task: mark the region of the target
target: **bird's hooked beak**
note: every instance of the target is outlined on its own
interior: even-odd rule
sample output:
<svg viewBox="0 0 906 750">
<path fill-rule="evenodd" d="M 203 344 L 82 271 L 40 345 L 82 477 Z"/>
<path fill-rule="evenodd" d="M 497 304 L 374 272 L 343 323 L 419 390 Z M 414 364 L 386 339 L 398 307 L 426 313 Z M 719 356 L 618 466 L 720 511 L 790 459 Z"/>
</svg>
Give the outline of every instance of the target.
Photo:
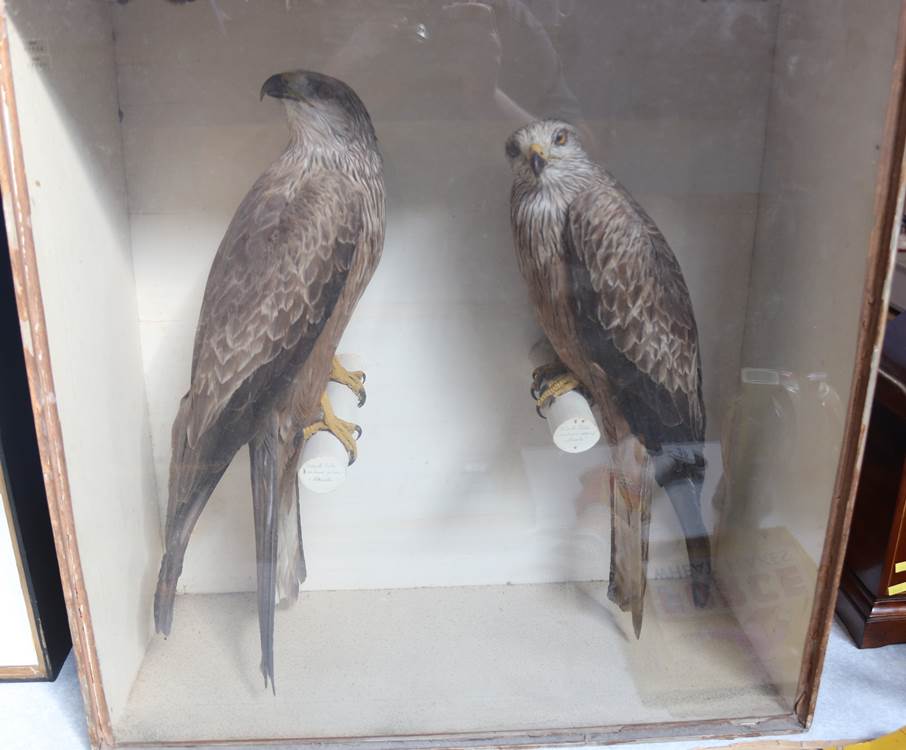
<svg viewBox="0 0 906 750">
<path fill-rule="evenodd" d="M 547 164 L 547 158 L 544 149 L 539 144 L 533 143 L 529 149 L 530 155 L 529 160 L 531 168 L 535 176 L 539 177 L 541 173 Z"/>
<path fill-rule="evenodd" d="M 298 85 L 299 81 L 291 78 L 285 73 L 280 73 L 271 76 L 264 83 L 260 91 L 260 99 L 263 99 L 266 95 L 279 99 L 289 99 L 297 101 L 305 101 L 304 97 Z"/>
</svg>

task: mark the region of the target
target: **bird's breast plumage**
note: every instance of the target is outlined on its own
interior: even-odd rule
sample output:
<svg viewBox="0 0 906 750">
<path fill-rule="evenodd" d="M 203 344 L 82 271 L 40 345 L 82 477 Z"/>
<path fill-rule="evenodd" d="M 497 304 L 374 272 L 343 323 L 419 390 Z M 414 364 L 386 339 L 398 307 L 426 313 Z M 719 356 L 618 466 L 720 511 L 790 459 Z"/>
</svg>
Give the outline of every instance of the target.
<svg viewBox="0 0 906 750">
<path fill-rule="evenodd" d="M 511 204 L 511 218 L 518 265 L 527 284 L 531 301 L 536 310 L 541 327 L 558 353 L 569 346 L 568 339 L 574 329 L 571 299 L 569 271 L 562 238 L 566 222 L 570 197 L 557 191 L 539 189 L 535 186 L 518 185 L 514 186 Z"/>
<path fill-rule="evenodd" d="M 605 170 L 598 170 L 586 179 L 544 189 L 517 181 L 512 192 L 511 215 L 517 258 L 541 326 L 558 355 L 590 389 L 630 394 L 640 381 L 654 394 L 644 396 L 667 428 L 683 423 L 692 438 L 700 439 L 704 423 L 697 333 L 689 296 L 679 265 L 659 230 L 641 206 Z"/>
</svg>

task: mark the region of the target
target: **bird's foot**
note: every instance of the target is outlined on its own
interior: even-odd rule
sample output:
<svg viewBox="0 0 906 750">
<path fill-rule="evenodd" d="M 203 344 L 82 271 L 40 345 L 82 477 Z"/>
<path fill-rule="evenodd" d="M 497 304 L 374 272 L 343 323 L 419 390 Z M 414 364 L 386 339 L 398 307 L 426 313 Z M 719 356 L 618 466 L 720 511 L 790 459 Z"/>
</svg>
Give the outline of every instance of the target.
<svg viewBox="0 0 906 750">
<path fill-rule="evenodd" d="M 532 374 L 532 378 L 531 395 L 533 399 L 537 400 L 548 384 L 555 379 L 569 373 L 565 365 L 558 359 L 553 361 L 539 366 L 535 368 Z"/>
<path fill-rule="evenodd" d="M 553 400 L 571 391 L 576 390 L 581 388 L 581 384 L 577 378 L 571 373 L 567 371 L 544 382 L 538 390 L 538 394 L 536 397 L 536 406 L 540 414 L 542 409 L 550 405 Z"/>
<path fill-rule="evenodd" d="M 345 447 L 349 456 L 349 465 L 353 464 L 357 457 L 357 441 L 361 436 L 362 430 L 359 425 L 339 418 L 335 414 L 328 397 L 325 393 L 321 398 L 322 418 L 305 428 L 304 428 L 303 437 L 305 441 L 318 432 L 327 431 L 334 435 Z"/>
<path fill-rule="evenodd" d="M 366 376 L 364 372 L 360 370 L 354 371 L 347 370 L 339 361 L 337 357 L 333 357 L 332 364 L 329 380 L 347 386 L 358 398 L 358 404 L 360 407 L 365 404 L 366 396 L 366 392 L 364 387 Z"/>
</svg>

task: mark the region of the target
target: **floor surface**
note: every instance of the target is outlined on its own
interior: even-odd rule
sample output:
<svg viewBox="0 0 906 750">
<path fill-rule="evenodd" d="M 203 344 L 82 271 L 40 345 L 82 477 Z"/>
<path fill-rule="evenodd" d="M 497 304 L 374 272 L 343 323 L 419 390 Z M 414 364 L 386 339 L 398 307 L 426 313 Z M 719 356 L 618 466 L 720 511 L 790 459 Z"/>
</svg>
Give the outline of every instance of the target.
<svg viewBox="0 0 906 750">
<path fill-rule="evenodd" d="M 260 650 L 256 599 L 253 593 L 177 596 L 173 630 L 168 638 L 153 638 L 114 731 L 118 742 L 177 742 L 257 738 L 421 736 L 460 733 L 482 734 L 509 729 L 541 734 L 564 728 L 658 723 L 786 714 L 789 703 L 779 696 L 732 613 L 716 593 L 705 609 L 675 605 L 689 600 L 687 578 L 652 580 L 640 639 L 634 637 L 630 616 L 621 612 L 607 599 L 607 582 L 561 583 L 375 590 L 304 592 L 297 605 L 278 612 L 275 630 L 276 695 L 264 687 L 259 668 Z"/>
<path fill-rule="evenodd" d="M 814 724 L 809 732 L 787 738 L 799 741 L 810 739 L 864 739 L 886 733 L 906 724 L 906 645 L 860 651 L 855 648 L 843 629 L 836 623 L 831 637 Z M 80 694 L 73 661 L 71 656 L 56 683 L 0 684 L 0 747 L 4 750 L 84 750 L 88 748 Z M 682 742 L 656 745 L 657 750 L 675 750 L 727 743 Z M 632 750 L 640 750 L 641 745 L 635 745 Z"/>
</svg>

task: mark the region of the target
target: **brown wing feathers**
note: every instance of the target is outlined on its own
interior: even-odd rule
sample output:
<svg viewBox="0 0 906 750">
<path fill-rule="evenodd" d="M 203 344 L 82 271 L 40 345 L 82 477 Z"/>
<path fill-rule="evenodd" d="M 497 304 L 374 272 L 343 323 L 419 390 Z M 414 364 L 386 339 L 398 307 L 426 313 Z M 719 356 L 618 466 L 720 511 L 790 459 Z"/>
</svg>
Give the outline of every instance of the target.
<svg viewBox="0 0 906 750">
<path fill-rule="evenodd" d="M 155 619 L 159 632 L 169 633 L 175 588 L 190 533 L 216 483 L 237 451 L 254 436 L 260 415 L 266 414 L 288 385 L 333 312 L 348 276 L 362 231 L 362 196 L 360 190 L 341 175 L 326 173 L 309 181 L 289 199 L 269 181 L 261 178 L 242 202 L 218 251 L 208 279 L 196 334 L 190 389 L 182 401 L 173 427 L 165 558 L 162 562 L 155 604 Z"/>
<path fill-rule="evenodd" d="M 279 377 L 283 369 L 299 359 L 299 342 L 313 342 L 331 314 L 351 264 L 353 251 L 361 230 L 361 194 L 341 176 L 327 174 L 306 184 L 278 215 L 264 213 L 265 222 L 251 230 L 239 224 L 235 231 L 240 241 L 227 245 L 235 230 L 232 225 L 212 272 L 202 309 L 191 390 L 194 405 L 187 429 L 191 445 L 196 443 L 199 435 L 213 426 L 228 403 L 247 382 L 265 366 L 272 370 L 269 377 Z"/>
<path fill-rule="evenodd" d="M 586 354 L 603 369 L 614 386 L 614 396 L 633 431 L 652 450 L 657 450 L 663 442 L 701 442 L 704 432 L 704 413 L 701 397 L 701 379 L 697 332 L 688 292 L 679 266 L 661 234 L 638 204 L 622 191 L 609 185 L 607 189 L 589 190 L 577 197 L 570 207 L 564 238 L 573 282 L 579 336 Z"/>
<path fill-rule="evenodd" d="M 564 242 L 573 283 L 577 333 L 586 356 L 605 373 L 610 393 L 595 396 L 611 398 L 632 432 L 653 456 L 653 476 L 665 489 L 683 529 L 691 568 L 693 601 L 701 608 L 708 602 L 710 586 L 710 545 L 699 504 L 704 468 L 703 444 L 705 425 L 697 331 L 689 295 L 679 265 L 662 235 L 641 207 L 614 182 L 587 191 L 572 201 L 564 232 Z M 647 484 L 648 467 L 638 461 L 618 458 L 627 446 L 615 446 L 614 469 L 632 479 L 611 498 L 613 517 L 610 597 L 625 609 L 631 609 L 637 638 L 640 632 L 646 580 L 648 520 L 650 516 L 650 488 Z"/>
</svg>

